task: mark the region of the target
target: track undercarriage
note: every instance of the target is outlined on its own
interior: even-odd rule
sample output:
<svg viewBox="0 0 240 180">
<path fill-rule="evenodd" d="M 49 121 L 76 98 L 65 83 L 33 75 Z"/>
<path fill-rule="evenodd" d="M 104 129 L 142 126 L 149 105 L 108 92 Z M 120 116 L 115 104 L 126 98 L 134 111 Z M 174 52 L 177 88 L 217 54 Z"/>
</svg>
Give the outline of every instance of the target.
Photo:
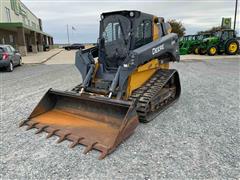
<svg viewBox="0 0 240 180">
<path fill-rule="evenodd" d="M 136 107 L 140 122 L 148 122 L 154 119 L 159 113 L 165 109 L 171 104 L 173 103 L 179 98 L 181 89 L 180 87 L 180 83 L 178 74 L 176 70 L 170 70 L 158 70 L 145 84 L 145 85 L 134 91 L 130 98 L 129 99 L 134 101 L 138 101 L 135 103 L 137 103 Z"/>
</svg>

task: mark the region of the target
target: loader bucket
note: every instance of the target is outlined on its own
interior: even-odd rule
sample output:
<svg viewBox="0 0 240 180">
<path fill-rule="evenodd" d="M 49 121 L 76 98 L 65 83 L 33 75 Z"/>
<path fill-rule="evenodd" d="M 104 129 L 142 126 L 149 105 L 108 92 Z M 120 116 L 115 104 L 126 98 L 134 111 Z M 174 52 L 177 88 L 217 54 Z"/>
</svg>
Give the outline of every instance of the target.
<svg viewBox="0 0 240 180">
<path fill-rule="evenodd" d="M 70 92 L 57 91 L 50 89 L 44 96 L 26 121 L 21 122 L 20 127 L 24 125 L 28 126 L 27 130 L 33 128 L 37 128 L 36 134 L 44 131 L 48 133 L 47 138 L 51 137 L 53 135 L 59 136 L 58 143 L 64 140 L 72 141 L 71 148 L 79 144 L 86 145 L 85 154 L 91 150 L 94 149 L 101 151 L 99 159 L 103 159 L 106 155 L 110 153 L 125 139 L 131 135 L 138 124 L 138 117 L 135 109 L 135 105 L 131 102 L 116 100 L 105 98 L 100 98 L 95 96 L 81 95 Z"/>
</svg>

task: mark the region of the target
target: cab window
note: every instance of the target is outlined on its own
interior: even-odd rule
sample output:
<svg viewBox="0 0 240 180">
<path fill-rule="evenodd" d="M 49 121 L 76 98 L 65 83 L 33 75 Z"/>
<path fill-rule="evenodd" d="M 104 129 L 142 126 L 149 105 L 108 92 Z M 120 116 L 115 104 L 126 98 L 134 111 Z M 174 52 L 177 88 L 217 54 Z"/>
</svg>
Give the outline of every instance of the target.
<svg viewBox="0 0 240 180">
<path fill-rule="evenodd" d="M 229 31 L 229 38 L 234 38 L 234 32 L 233 31 Z"/>
<path fill-rule="evenodd" d="M 223 40 L 227 40 L 228 38 L 228 32 L 226 31 L 225 30 L 222 34 L 222 38 Z"/>
<path fill-rule="evenodd" d="M 109 23 L 106 27 L 104 33 L 103 31 L 103 36 L 105 40 L 105 43 L 108 43 L 122 38 L 122 32 L 120 26 L 121 25 L 117 22 L 112 22 L 114 23 Z"/>
<path fill-rule="evenodd" d="M 150 42 L 152 41 L 152 24 L 151 20 L 145 20 L 143 21 L 138 25 L 135 36 L 135 48 L 137 48 L 149 43 Z"/>
</svg>

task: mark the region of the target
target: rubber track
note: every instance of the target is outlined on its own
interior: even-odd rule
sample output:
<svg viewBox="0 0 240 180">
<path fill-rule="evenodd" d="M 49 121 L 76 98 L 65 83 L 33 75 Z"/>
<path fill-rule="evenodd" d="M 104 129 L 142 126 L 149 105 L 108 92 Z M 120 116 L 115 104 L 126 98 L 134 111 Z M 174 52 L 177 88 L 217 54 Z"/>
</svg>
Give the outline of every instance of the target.
<svg viewBox="0 0 240 180">
<path fill-rule="evenodd" d="M 159 94 L 162 89 L 173 76 L 176 71 L 171 69 L 169 70 L 159 70 L 141 87 L 134 91 L 130 97 L 129 96 L 129 100 L 134 101 L 136 101 L 137 111 L 137 112 L 139 116 L 139 120 L 142 122 L 148 122 L 155 118 L 159 113 L 167 107 L 179 97 L 177 97 L 171 98 L 166 100 L 160 104 L 158 106 L 158 110 L 154 112 L 150 112 L 150 105 L 153 101 Z"/>
</svg>

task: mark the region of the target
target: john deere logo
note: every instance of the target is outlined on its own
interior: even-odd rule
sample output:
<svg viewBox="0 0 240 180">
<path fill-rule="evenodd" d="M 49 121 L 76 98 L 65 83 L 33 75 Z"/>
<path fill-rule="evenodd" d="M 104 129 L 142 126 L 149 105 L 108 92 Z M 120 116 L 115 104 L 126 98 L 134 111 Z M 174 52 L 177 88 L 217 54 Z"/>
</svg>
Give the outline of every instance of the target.
<svg viewBox="0 0 240 180">
<path fill-rule="evenodd" d="M 231 29 L 231 18 L 222 18 L 222 28 L 227 29 Z"/>
<path fill-rule="evenodd" d="M 164 44 L 161 45 L 152 49 L 152 55 L 153 55 L 159 52 L 164 49 Z"/>
<path fill-rule="evenodd" d="M 230 22 L 230 19 L 225 19 L 224 23 L 227 24 L 231 23 Z"/>
</svg>

